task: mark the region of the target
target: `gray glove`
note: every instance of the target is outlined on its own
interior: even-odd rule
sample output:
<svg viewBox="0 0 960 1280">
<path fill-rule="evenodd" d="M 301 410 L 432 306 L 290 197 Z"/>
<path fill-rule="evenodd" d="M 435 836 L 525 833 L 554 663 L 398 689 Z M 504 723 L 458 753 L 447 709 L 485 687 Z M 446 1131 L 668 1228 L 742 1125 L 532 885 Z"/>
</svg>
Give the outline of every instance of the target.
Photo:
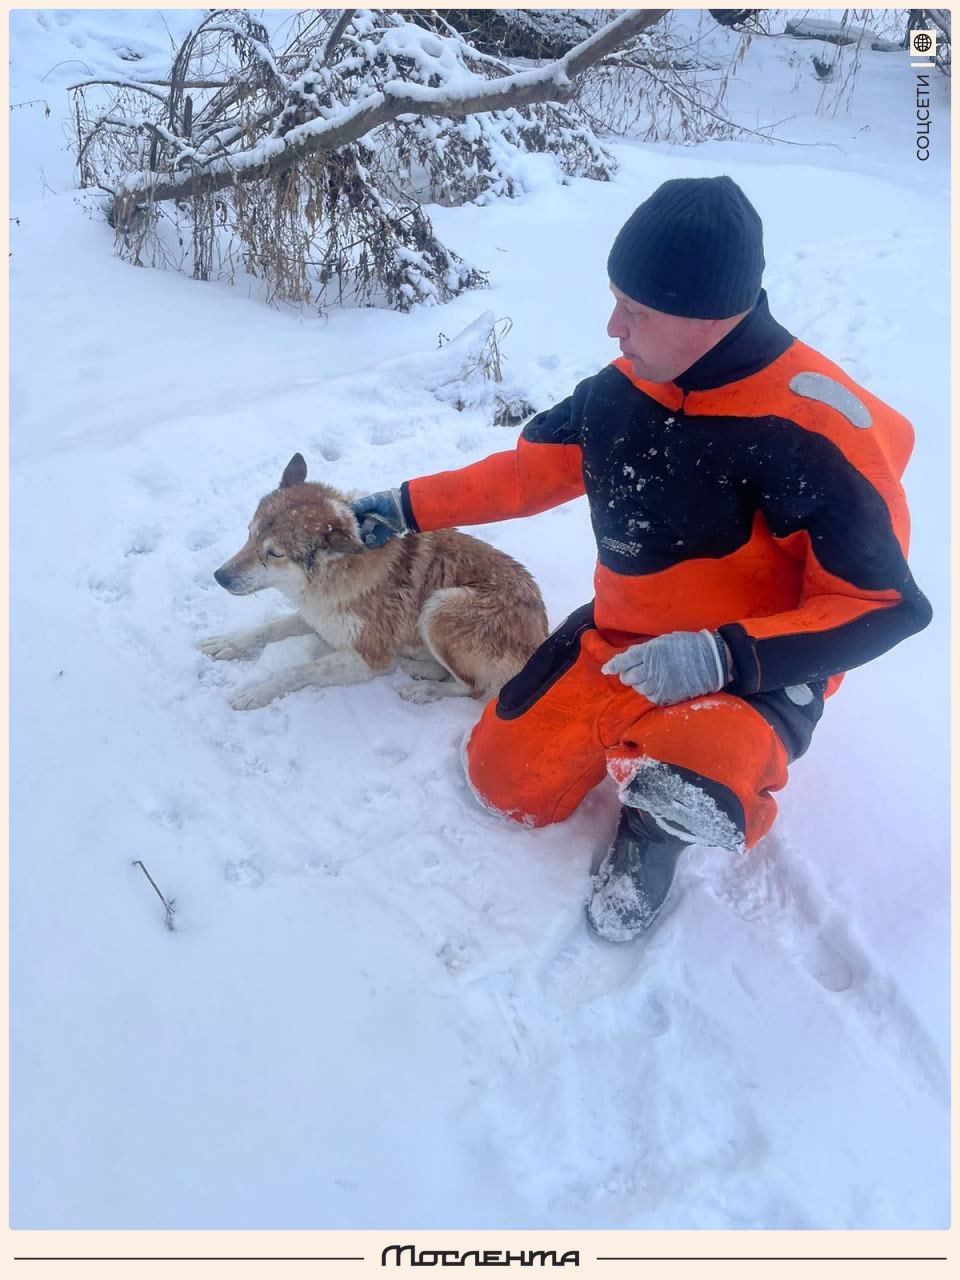
<svg viewBox="0 0 960 1280">
<path fill-rule="evenodd" d="M 403 514 L 399 489 L 381 491 L 352 500 L 349 505 L 357 519 L 361 541 L 369 548 L 380 547 L 393 538 L 409 532 L 409 527 Z"/>
<path fill-rule="evenodd" d="M 731 679 L 726 646 L 721 638 L 708 630 L 698 632 L 672 632 L 632 646 L 608 661 L 602 668 L 603 674 L 618 674 L 623 683 L 631 687 L 658 706 L 667 706 L 721 690 Z"/>
</svg>

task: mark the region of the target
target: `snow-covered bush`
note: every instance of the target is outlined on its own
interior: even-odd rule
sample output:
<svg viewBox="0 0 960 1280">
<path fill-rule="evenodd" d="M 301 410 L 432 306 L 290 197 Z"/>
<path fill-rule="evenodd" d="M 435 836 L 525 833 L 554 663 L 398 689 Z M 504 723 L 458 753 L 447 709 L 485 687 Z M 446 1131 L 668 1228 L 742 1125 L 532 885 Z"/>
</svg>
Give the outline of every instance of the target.
<svg viewBox="0 0 960 1280">
<path fill-rule="evenodd" d="M 505 369 L 506 357 L 502 348 L 504 339 L 513 326 L 509 318 L 497 320 L 492 312 L 487 311 L 451 339 L 444 334 L 439 334 L 439 345 L 444 354 L 442 364 L 435 362 L 442 372 L 436 379 L 431 389 L 434 395 L 459 411 L 470 409 L 483 411 L 495 425 L 512 426 L 524 421 L 535 412 L 524 386 Z"/>
<path fill-rule="evenodd" d="M 554 157 L 560 175 L 608 180 L 614 170 L 613 160 L 571 110 L 559 103 L 538 103 L 530 106 L 441 118 L 407 114 L 386 123 L 369 136 L 370 147 L 377 152 L 377 177 L 394 191 L 426 202 L 452 205 L 521 193 L 525 188 L 524 154 L 541 153 Z M 505 63 L 475 50 L 435 11 L 368 11 L 356 13 L 343 41 L 348 50 L 329 67 L 321 67 L 313 88 L 325 109 L 343 110 L 371 89 L 382 92 L 392 83 L 402 82 L 416 96 L 415 86 L 446 91 L 453 100 L 472 91 L 478 78 L 492 79 L 512 75 L 513 69 Z"/>
<path fill-rule="evenodd" d="M 527 184 L 526 154 L 551 156 L 559 182 L 575 175 L 607 180 L 614 165 L 575 106 L 559 100 L 573 96 L 564 73 L 547 85 L 474 48 L 435 11 L 299 11 L 282 52 L 273 48 L 266 28 L 244 11 L 212 11 L 182 44 L 165 87 L 123 82 L 88 82 L 75 88 L 80 183 L 108 191 L 120 250 L 137 262 L 170 263 L 203 279 L 246 271 L 264 280 L 268 296 L 322 307 L 332 299 L 406 309 L 420 301 L 443 301 L 483 282 L 483 275 L 438 242 L 423 203 L 456 204 L 518 194 Z M 631 33 L 622 17 L 611 25 Z"/>
</svg>

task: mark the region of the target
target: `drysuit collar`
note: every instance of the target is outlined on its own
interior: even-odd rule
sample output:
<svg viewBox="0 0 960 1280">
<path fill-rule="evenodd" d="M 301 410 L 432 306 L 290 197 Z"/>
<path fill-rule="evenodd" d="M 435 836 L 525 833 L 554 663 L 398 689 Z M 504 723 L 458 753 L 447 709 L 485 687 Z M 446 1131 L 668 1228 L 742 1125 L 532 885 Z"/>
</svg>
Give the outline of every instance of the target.
<svg viewBox="0 0 960 1280">
<path fill-rule="evenodd" d="M 740 323 L 704 355 L 673 381 L 682 392 L 709 390 L 750 376 L 773 362 L 794 342 L 793 336 L 771 316 L 765 290 L 761 289 L 757 302 Z"/>
</svg>

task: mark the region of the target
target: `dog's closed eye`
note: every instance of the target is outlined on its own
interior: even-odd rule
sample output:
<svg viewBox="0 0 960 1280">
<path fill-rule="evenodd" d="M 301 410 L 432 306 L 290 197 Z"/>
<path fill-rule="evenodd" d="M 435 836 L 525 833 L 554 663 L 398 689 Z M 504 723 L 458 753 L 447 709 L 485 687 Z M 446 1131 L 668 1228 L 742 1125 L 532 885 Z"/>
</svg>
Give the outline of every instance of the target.
<svg viewBox="0 0 960 1280">
<path fill-rule="evenodd" d="M 272 558 L 279 559 L 283 559 L 287 558 L 284 554 L 269 548 L 266 552 L 267 557 Z"/>
</svg>

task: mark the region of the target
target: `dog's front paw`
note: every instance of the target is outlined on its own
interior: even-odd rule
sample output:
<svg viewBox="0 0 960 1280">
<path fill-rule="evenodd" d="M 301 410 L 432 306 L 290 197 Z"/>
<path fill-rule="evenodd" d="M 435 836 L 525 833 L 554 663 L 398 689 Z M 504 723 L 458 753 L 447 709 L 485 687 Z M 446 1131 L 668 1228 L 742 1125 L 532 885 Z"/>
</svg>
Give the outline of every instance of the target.
<svg viewBox="0 0 960 1280">
<path fill-rule="evenodd" d="M 236 660 L 254 657 L 260 652 L 260 646 L 251 643 L 248 637 L 233 635 L 212 636 L 198 644 L 198 649 L 207 656 L 215 660 Z"/>
<path fill-rule="evenodd" d="M 399 697 L 409 703 L 416 705 L 428 705 L 450 695 L 454 686 L 452 681 L 446 680 L 441 681 L 428 679 L 422 679 L 400 687 L 397 691 Z"/>
<path fill-rule="evenodd" d="M 281 695 L 281 691 L 269 682 L 256 685 L 248 686 L 239 690 L 230 699 L 231 706 L 236 710 L 245 710 L 258 709 L 268 705 Z"/>
</svg>

